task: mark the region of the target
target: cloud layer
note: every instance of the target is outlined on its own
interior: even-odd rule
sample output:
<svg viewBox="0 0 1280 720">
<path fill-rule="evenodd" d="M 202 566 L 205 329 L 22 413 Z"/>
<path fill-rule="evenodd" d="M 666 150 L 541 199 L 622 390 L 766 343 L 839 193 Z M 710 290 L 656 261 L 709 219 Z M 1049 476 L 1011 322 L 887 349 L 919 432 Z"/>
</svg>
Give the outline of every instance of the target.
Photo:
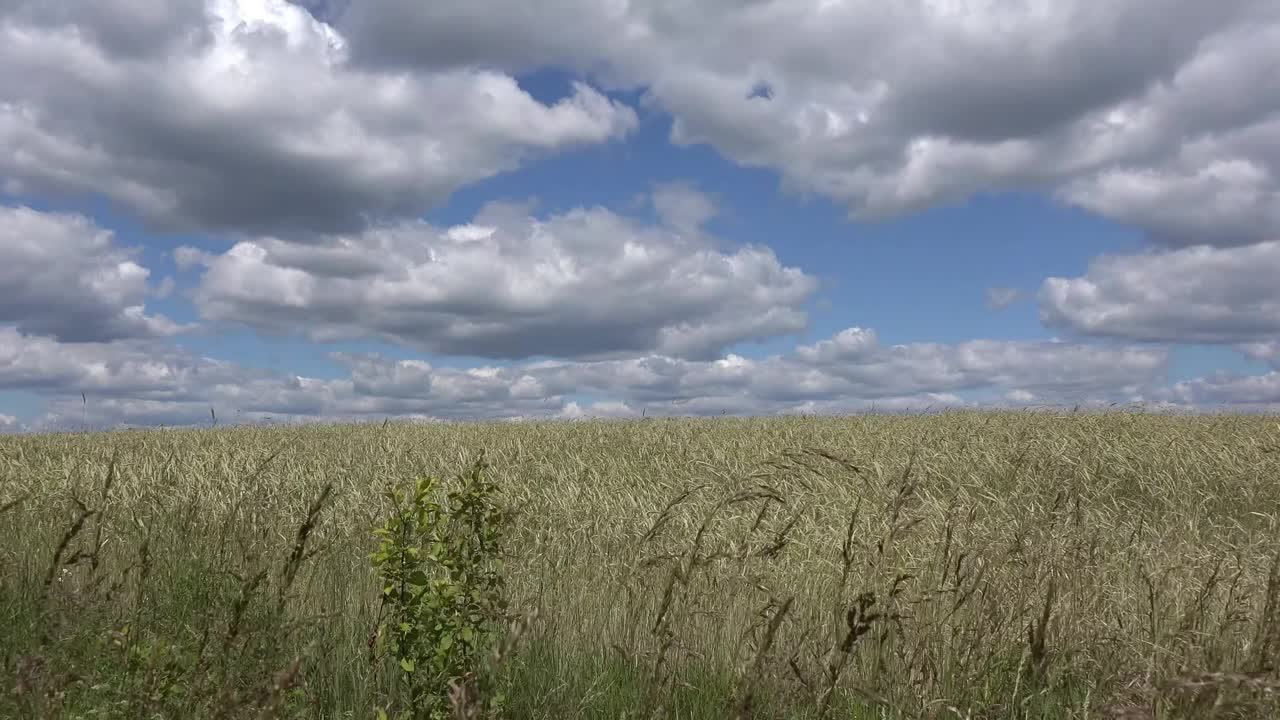
<svg viewBox="0 0 1280 720">
<path fill-rule="evenodd" d="M 107 0 L 82 13 L 66 0 L 7 0 L 0 8 L 0 148 L 0 175 L 11 192 L 101 192 L 165 227 L 261 232 L 357 230 L 373 218 L 412 216 L 442 201 L 454 189 L 516 167 L 532 153 L 619 138 L 637 123 L 635 112 L 581 83 L 559 103 L 543 104 L 522 91 L 512 76 L 550 67 L 579 72 L 610 88 L 641 88 L 650 102 L 674 116 L 673 141 L 705 142 L 742 165 L 774 168 L 789 188 L 827 195 L 864 217 L 888 216 L 993 190 L 1040 188 L 1102 215 L 1141 227 L 1160 243 L 1234 245 L 1275 238 L 1280 227 L 1280 77 L 1268 70 L 1280 61 L 1280 7 L 1269 0 L 1150 0 L 1019 2 L 760 0 L 752 3 L 564 0 L 534 6 L 514 0 L 355 3 L 270 0 L 185 0 L 155 8 L 129 0 Z"/>
<path fill-rule="evenodd" d="M 1280 60 L 1280 7 L 1269 0 L 1231 0 L 1210 3 L 1164 0 L 1017 2 L 927 0 L 904 3 L 811 0 L 675 3 L 653 0 L 618 3 L 566 0 L 532 6 L 513 0 L 461 3 L 328 3 L 323 14 L 348 39 L 354 61 L 365 67 L 438 68 L 469 62 L 513 72 L 554 65 L 590 73 L 611 86 L 644 88 L 650 100 L 674 115 L 673 141 L 707 143 L 740 164 L 777 169 L 790 188 L 830 196 L 864 218 L 892 215 L 993 190 L 1043 188 L 1074 204 L 1148 230 L 1152 239 L 1169 244 L 1239 244 L 1274 237 L 1280 232 L 1280 77 L 1270 71 Z"/>
<path fill-rule="evenodd" d="M 82 13 L 65 0 L 8 0 L 0 6 L 0 189 L 10 193 L 103 194 L 161 229 L 304 234 L 319 231 L 354 231 L 379 218 L 415 216 L 442 202 L 456 188 L 514 168 L 533 154 L 620 137 L 636 124 L 635 112 L 578 82 L 570 96 L 548 105 L 534 99 L 506 74 L 455 65 L 428 72 L 377 71 L 350 66 L 345 38 L 301 9 L 280 0 L 216 0 L 158 4 L 107 0 Z"/>
<path fill-rule="evenodd" d="M 837 413 L 878 407 L 885 410 L 966 405 L 959 393 L 977 390 L 1041 403 L 1128 400 L 1156 389 L 1168 360 L 1164 350 L 1048 342 L 975 341 L 951 345 L 925 343 L 883 347 L 873 331 L 852 327 L 828 339 L 785 354 L 756 359 L 735 356 L 701 361 L 654 355 L 591 362 L 537 361 L 507 367 L 447 368 L 416 360 L 392 360 L 376 355 L 333 355 L 346 372 L 342 379 L 314 379 L 252 369 L 199 356 L 154 342 L 64 343 L 0 329 L 0 389 L 21 389 L 54 398 L 52 414 L 42 421 L 53 428 L 84 421 L 79 393 L 87 393 L 89 418 L 96 425 L 204 422 L 212 406 L 225 419 L 377 418 L 399 416 L 445 419 L 571 417 L 594 408 L 611 415 Z M 573 396 L 591 396 L 594 404 L 580 404 Z"/>
<path fill-rule="evenodd" d="M 858 0 L 552 1 L 139 0 L 0 0 L 0 388 L 38 394 L 52 403 L 42 425 L 202 422 L 211 407 L 244 419 L 342 417 L 504 418 L 596 415 L 832 412 L 948 405 L 1150 401 L 1184 406 L 1280 404 L 1280 33 L 1280 6 L 1272 0 L 1023 0 Z M 592 206 L 539 215 L 526 206 L 492 202 L 465 224 L 439 227 L 419 219 L 455 192 L 569 148 L 623 141 L 639 124 L 638 109 L 668 114 L 674 144 L 706 143 L 735 164 L 774 170 L 785 190 L 828 197 L 857 218 L 881 219 L 1005 189 L 1038 192 L 1139 230 L 1151 246 L 1141 254 L 1097 258 L 1079 277 L 1048 277 L 1038 295 L 1042 323 L 1071 340 L 881 344 L 873 331 L 856 327 L 763 358 L 742 357 L 739 343 L 782 339 L 806 331 L 817 281 L 764 246 L 735 246 L 705 229 L 718 212 L 714 198 L 685 183 L 660 184 L 649 196 L 655 223 Z M 434 355 L 477 356 L 511 363 L 468 370 L 370 355 L 336 355 L 339 379 L 310 378 L 250 368 L 181 350 L 168 337 L 189 330 L 148 306 L 172 284 L 152 274 L 138 249 L 83 214 L 31 209 L 101 201 L 153 232 L 201 235 L 173 255 L 187 298 L 205 324 L 328 340 L 385 341 Z M 1277 370 L 1258 376 L 1219 374 L 1167 385 L 1169 345 L 1189 342 L 1226 344 Z M 517 79 L 550 67 L 576 76 L 564 98 L 533 97 Z M 990 288 L 985 303 L 993 312 L 1020 300 L 1017 289 Z M 605 93 L 638 89 L 636 108 Z M 0 429 L 13 429 L 19 419 L 0 414 Z"/>
</svg>

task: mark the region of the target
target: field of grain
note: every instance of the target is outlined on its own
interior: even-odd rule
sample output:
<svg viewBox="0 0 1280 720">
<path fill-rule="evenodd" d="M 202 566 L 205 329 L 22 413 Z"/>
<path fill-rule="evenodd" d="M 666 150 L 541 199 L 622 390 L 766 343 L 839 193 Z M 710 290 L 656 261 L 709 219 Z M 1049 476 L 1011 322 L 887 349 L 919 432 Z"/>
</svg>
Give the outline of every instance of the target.
<svg viewBox="0 0 1280 720">
<path fill-rule="evenodd" d="M 510 610 L 519 617 L 495 671 L 511 718 L 1076 718 L 1273 717 L 1280 713 L 1280 419 L 1256 416 L 1175 417 L 1135 413 L 946 413 L 916 416 L 488 424 L 403 424 L 137 431 L 0 438 L 0 717 L 273 717 L 370 718 L 398 701 L 395 675 L 370 650 L 381 593 L 370 563 L 389 488 L 425 475 L 451 477 L 468 468 L 481 450 L 513 518 L 505 547 Z"/>
</svg>

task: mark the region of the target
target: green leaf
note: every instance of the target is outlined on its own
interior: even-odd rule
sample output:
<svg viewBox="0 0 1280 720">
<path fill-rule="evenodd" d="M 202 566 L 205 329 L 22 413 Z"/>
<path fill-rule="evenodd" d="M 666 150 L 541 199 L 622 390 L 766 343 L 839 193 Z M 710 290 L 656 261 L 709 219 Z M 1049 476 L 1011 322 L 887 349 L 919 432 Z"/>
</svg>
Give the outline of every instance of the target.
<svg viewBox="0 0 1280 720">
<path fill-rule="evenodd" d="M 414 660 L 410 658 L 402 658 L 399 664 L 403 671 L 407 673 L 413 673 L 416 667 L 416 664 Z"/>
</svg>

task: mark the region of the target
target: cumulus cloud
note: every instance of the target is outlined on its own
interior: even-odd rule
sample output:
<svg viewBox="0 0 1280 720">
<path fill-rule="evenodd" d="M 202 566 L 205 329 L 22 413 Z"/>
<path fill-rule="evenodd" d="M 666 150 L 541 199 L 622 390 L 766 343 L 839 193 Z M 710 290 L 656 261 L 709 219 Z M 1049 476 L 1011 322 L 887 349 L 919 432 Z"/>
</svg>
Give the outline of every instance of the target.
<svg viewBox="0 0 1280 720">
<path fill-rule="evenodd" d="M 1209 3 L 1180 0 L 1121 0 L 1100 5 L 1086 0 L 880 3 L 795 0 L 607 3 L 567 0 L 533 6 L 514 0 L 460 3 L 394 0 L 382 3 L 325 3 L 325 16 L 347 37 L 355 62 L 371 67 L 444 67 L 461 61 L 515 72 L 552 65 L 592 74 L 613 87 L 643 87 L 652 101 L 675 116 L 672 138 L 679 143 L 708 143 L 742 165 L 776 168 L 789 188 L 828 195 L 865 218 L 891 215 L 992 190 L 1036 187 L 1058 192 L 1065 200 L 1146 229 L 1160 242 L 1234 244 L 1275 236 L 1280 161 L 1275 123 L 1280 107 L 1280 78 L 1271 70 L 1280 59 L 1280 7 L 1269 0 L 1231 0 Z"/>
<path fill-rule="evenodd" d="M 15 195 L 59 192 L 103 194 L 163 229 L 262 232 L 354 231 L 378 217 L 418 215 L 442 201 L 453 189 L 517 167 L 528 155 L 620 137 L 637 123 L 634 111 L 577 82 L 569 96 L 549 105 L 534 99 L 505 73 L 455 64 L 428 72 L 381 71 L 350 66 L 346 40 L 335 30 L 285 0 L 219 0 L 148 3 L 126 0 L 95 2 L 90 10 L 64 0 L 9 0 L 0 5 L 0 190 Z"/>
<path fill-rule="evenodd" d="M 750 246 L 722 252 L 700 233 L 685 234 L 667 226 L 648 226 L 601 208 L 579 209 L 543 218 L 529 217 L 526 208 L 498 202 L 485 207 L 470 223 L 443 229 L 418 221 L 378 227 L 359 234 L 303 245 L 268 238 L 241 242 L 222 255 L 211 255 L 188 249 L 179 253 L 180 264 L 203 263 L 207 268 L 193 298 L 205 319 L 246 324 L 275 333 L 301 328 L 315 340 L 377 337 L 435 353 L 502 358 L 545 356 L 572 357 L 651 352 L 683 357 L 710 358 L 731 344 L 802 331 L 808 319 L 801 307 L 817 289 L 817 281 L 799 270 L 782 266 L 769 248 Z M 696 222 L 704 210 L 698 195 L 686 194 L 669 202 L 680 222 Z"/>
<path fill-rule="evenodd" d="M 1280 335 L 1280 240 L 1251 245 L 1225 248 L 1202 246 L 1130 256 L 1109 256 L 1093 261 L 1083 278 L 1047 278 L 1040 291 L 1041 319 L 1048 325 L 1084 334 L 1118 337 L 1149 341 L 1171 341 L 1221 343 L 1243 343 L 1268 341 Z"/>
<path fill-rule="evenodd" d="M 49 335 L 64 341 L 91 341 L 171 335 L 187 328 L 161 315 L 147 314 L 145 307 L 150 271 L 135 260 L 137 252 L 118 246 L 112 232 L 102 229 L 83 215 L 39 212 L 24 206 L 0 206 L 0 298 L 0 323 L 14 323 L 21 332 Z"/>
</svg>

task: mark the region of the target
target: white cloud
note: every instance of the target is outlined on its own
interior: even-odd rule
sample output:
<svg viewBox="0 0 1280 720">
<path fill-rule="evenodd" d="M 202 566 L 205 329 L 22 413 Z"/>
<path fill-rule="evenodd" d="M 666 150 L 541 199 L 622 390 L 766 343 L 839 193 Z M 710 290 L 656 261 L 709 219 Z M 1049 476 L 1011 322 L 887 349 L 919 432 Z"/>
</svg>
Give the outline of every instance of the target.
<svg viewBox="0 0 1280 720">
<path fill-rule="evenodd" d="M 11 194 L 101 193 L 164 229 L 287 232 L 358 229 L 373 217 L 419 215 L 459 187 L 517 167 L 530 154 L 617 138 L 636 125 L 636 113 L 578 82 L 569 97 L 549 105 L 538 102 L 503 73 L 455 65 L 430 72 L 377 71 L 349 66 L 346 41 L 331 28 L 282 0 L 215 0 L 179 3 L 165 8 L 132 0 L 111 0 L 74 13 L 66 0 L 11 0 L 0 7 L 0 188 Z"/>
<path fill-rule="evenodd" d="M 0 389 L 21 389 L 49 398 L 51 407 L 43 426 L 137 424 L 197 424 L 209 422 L 212 406 L 222 422 L 274 420 L 411 418 L 482 419 L 597 416 L 828 413 L 972 406 L 990 403 L 964 399 L 963 393 L 1033 393 L 1039 403 L 1071 404 L 1085 399 L 1120 398 L 1157 389 L 1166 370 L 1167 354 L 1158 349 L 1053 343 L 978 341 L 953 345 L 918 344 L 883 347 L 874 342 L 874 333 L 856 328 L 791 353 L 759 359 L 731 355 L 715 360 L 687 360 L 656 355 L 614 360 L 528 362 L 507 367 L 447 368 L 416 360 L 394 360 L 374 355 L 334 355 L 346 374 L 334 379 L 309 378 L 242 367 L 151 342 L 65 343 L 0 330 Z M 574 398 L 579 394 L 593 397 L 589 403 Z"/>
<path fill-rule="evenodd" d="M 652 352 L 684 357 L 708 357 L 735 343 L 803 331 L 807 318 L 801 307 L 817 289 L 817 280 L 794 268 L 787 268 L 765 247 L 743 247 L 727 253 L 716 248 L 710 238 L 642 224 L 602 208 L 578 209 L 544 218 L 529 217 L 523 208 L 501 203 L 486 206 L 470 224 L 441 229 L 422 222 L 407 222 L 304 245 L 265 239 L 241 242 L 220 256 L 181 250 L 182 264 L 201 262 L 208 266 L 194 297 L 202 315 L 209 320 L 238 322 L 276 333 L 302 327 L 312 339 L 379 338 L 437 353 L 505 358 L 535 356 L 587 356 Z"/>
<path fill-rule="evenodd" d="M 93 340 L 170 335 L 188 329 L 163 316 L 148 314 L 145 308 L 150 271 L 137 262 L 136 252 L 117 246 L 114 235 L 82 215 L 39 212 L 23 206 L 0 206 L 0 293 L 0 323 L 14 323 L 23 332 L 50 335 L 66 341 Z"/>
<path fill-rule="evenodd" d="M 1240 346 L 1240 350 L 1248 357 L 1255 360 L 1269 364 L 1275 369 L 1280 370 L 1280 340 L 1274 340 L 1276 341 L 1247 343 Z"/>
<path fill-rule="evenodd" d="M 1167 358 L 1164 350 L 1045 342 L 975 341 L 952 345 L 923 343 L 886 347 L 878 345 L 872 331 L 853 327 L 817 344 L 797 348 L 793 353 L 760 359 L 730 355 L 719 360 L 694 361 L 658 356 L 591 362 L 552 362 L 531 364 L 508 372 L 534 378 L 545 392 L 554 395 L 584 392 L 620 399 L 632 406 L 658 407 L 672 403 L 709 412 L 776 412 L 805 403 L 858 406 L 898 398 L 922 398 L 968 390 L 1006 386 L 1031 388 L 1046 396 L 1064 397 L 1121 391 L 1155 382 L 1165 373 Z"/>
<path fill-rule="evenodd" d="M 1015 288 L 1003 287 L 991 287 L 986 290 L 986 308 L 992 312 L 1002 310 L 1010 306 L 1016 302 L 1021 298 L 1021 292 Z"/>
<path fill-rule="evenodd" d="M 1023 389 L 1015 389 L 1005 393 L 1005 400 L 1012 404 L 1027 404 L 1035 402 L 1037 398 L 1035 394 Z"/>
<path fill-rule="evenodd" d="M 150 290 L 151 294 L 156 297 L 162 299 L 169 297 L 176 287 L 176 282 L 171 276 L 167 276 L 162 279 L 160 283 Z"/>
<path fill-rule="evenodd" d="M 1158 392 L 1153 396 L 1158 400 L 1175 405 L 1191 407 L 1227 407 L 1240 410 L 1255 408 L 1268 411 L 1280 410 L 1280 372 L 1273 371 L 1260 375 L 1249 376 L 1232 373 L 1221 373 L 1211 376 L 1177 383 L 1170 388 Z"/>
<path fill-rule="evenodd" d="M 80 193 L 103 195 L 158 229 L 226 235 L 234 245 L 176 249 L 177 272 L 202 272 L 192 297 L 205 318 L 321 340 L 373 337 L 436 353 L 561 360 L 462 370 L 376 357 L 338 356 L 347 376 L 321 380 L 254 370 L 186 352 L 155 339 L 187 329 L 149 311 L 146 302 L 188 289 L 151 273 L 107 231 L 79 216 L 0 207 L 0 385 L 50 397 L 54 412 L 79 418 L 79 392 L 92 394 L 91 418 L 103 422 L 203 422 L 210 405 L 240 417 L 623 417 L 650 411 L 702 414 L 822 412 L 948 404 L 1151 400 L 1178 407 L 1220 403 L 1256 408 L 1274 400 L 1275 375 L 1217 375 L 1161 388 L 1167 359 L 1164 347 L 1067 342 L 880 343 L 873 331 L 858 327 L 766 359 L 722 354 L 737 343 L 802 331 L 815 280 L 761 247 L 728 247 L 705 230 L 719 209 L 711 196 L 684 183 L 661 185 L 649 196 L 657 226 L 595 207 L 540 218 L 512 205 L 491 205 L 465 225 L 435 227 L 415 219 L 459 188 L 519 167 L 538 155 L 622 137 L 638 125 L 634 111 L 580 81 L 559 102 L 536 100 L 512 78 L 540 67 L 563 67 L 608 89 L 641 88 L 647 105 L 671 113 L 674 143 L 708 143 L 740 165 L 775 169 L 787 189 L 828 196 L 860 217 L 884 217 L 1004 188 L 1038 191 L 1138 228 L 1169 251 L 1098 259 L 1082 277 L 1047 279 L 1038 297 L 1044 323 L 1070 333 L 1139 341 L 1224 343 L 1280 369 L 1280 72 L 1280 6 L 1271 0 L 999 1 L 739 0 L 599 2 L 595 0 L 347 3 L 343 0 L 100 0 L 0 0 L 0 194 L 49 202 Z M 1012 288 L 990 288 L 986 302 L 993 311 L 1018 300 Z"/>
<path fill-rule="evenodd" d="M 1067 397 L 1101 391 L 1125 391 L 1146 384 L 1166 370 L 1167 356 L 1162 349 L 1058 342 L 973 340 L 956 344 L 918 343 L 885 347 L 877 344 L 873 334 L 842 332 L 832 340 L 797 349 L 797 355 L 808 364 L 849 383 L 853 392 L 862 397 L 1001 386 L 1035 390 Z"/>
<path fill-rule="evenodd" d="M 874 330 L 857 327 L 853 327 L 842 330 L 829 339 L 823 340 L 809 346 L 799 346 L 795 353 L 801 360 L 814 364 L 833 364 L 851 360 L 856 360 L 868 357 L 879 347 L 877 335 Z"/>
<path fill-rule="evenodd" d="M 1174 247 L 1207 243 L 1224 246 L 1239 245 L 1268 240 L 1280 234 L 1280 178 L 1275 177 L 1280 164 L 1269 167 L 1257 161 L 1222 152 L 1222 159 L 1207 158 L 1201 162 L 1166 168 L 1114 169 L 1068 184 L 1062 194 L 1072 202 L 1097 213 L 1147 229 L 1155 239 Z M 1270 142 L 1280 143 L 1280 123 L 1276 124 Z"/>
<path fill-rule="evenodd" d="M 99 396 L 128 397 L 172 401 L 198 397 L 209 389 L 223 384 L 234 385 L 250 375 L 244 369 L 229 363 L 193 356 L 165 343 L 154 341 L 78 342 L 59 342 L 49 337 L 24 334 L 12 327 L 0 326 L 0 388 L 25 390 L 44 393 L 75 395 L 78 401 L 80 392 L 89 392 Z"/>
<path fill-rule="evenodd" d="M 686 233 L 697 233 L 703 225 L 718 213 L 718 208 L 713 198 L 688 183 L 676 182 L 660 184 L 651 195 L 651 201 L 658 216 L 664 223 L 678 231 Z"/>
<path fill-rule="evenodd" d="M 1047 278 L 1040 291 L 1041 319 L 1048 325 L 1080 333 L 1154 341 L 1237 343 L 1268 341 L 1280 335 L 1280 240 L 1251 245 L 1225 248 L 1202 246 L 1130 256 L 1104 257 L 1094 261 L 1082 278 Z"/>
</svg>

